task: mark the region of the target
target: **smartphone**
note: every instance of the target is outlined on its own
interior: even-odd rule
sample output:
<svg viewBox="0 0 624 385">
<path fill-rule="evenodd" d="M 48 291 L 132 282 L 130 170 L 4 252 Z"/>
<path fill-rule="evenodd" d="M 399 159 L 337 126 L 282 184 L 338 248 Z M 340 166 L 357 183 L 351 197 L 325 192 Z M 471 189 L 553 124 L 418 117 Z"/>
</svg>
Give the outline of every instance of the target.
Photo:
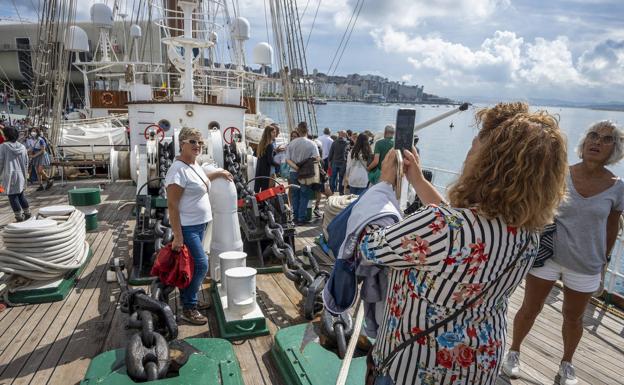
<svg viewBox="0 0 624 385">
<path fill-rule="evenodd" d="M 415 109 L 399 109 L 397 113 L 394 149 L 405 150 L 403 149 L 411 150 L 413 143 L 416 113 Z"/>
</svg>

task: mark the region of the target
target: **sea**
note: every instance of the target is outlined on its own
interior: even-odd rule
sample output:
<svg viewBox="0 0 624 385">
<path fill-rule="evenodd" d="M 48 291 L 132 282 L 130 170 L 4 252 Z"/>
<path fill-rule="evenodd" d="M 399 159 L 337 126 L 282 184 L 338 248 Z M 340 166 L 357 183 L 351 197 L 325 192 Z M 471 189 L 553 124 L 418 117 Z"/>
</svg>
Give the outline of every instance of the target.
<svg viewBox="0 0 624 385">
<path fill-rule="evenodd" d="M 460 112 L 417 132 L 420 139 L 418 145 L 423 166 L 450 171 L 450 172 L 435 171 L 435 184 L 442 189 L 454 180 L 455 174 L 461 170 L 465 156 L 478 129 L 474 116 L 477 110 L 488 105 L 474 105 L 464 112 Z M 416 125 L 457 107 L 444 105 L 398 104 L 373 104 L 342 102 L 329 102 L 325 105 L 315 105 L 318 129 L 321 134 L 324 127 L 329 127 L 334 133 L 340 130 L 351 130 L 355 132 L 371 131 L 375 133 L 382 133 L 385 126 L 395 122 L 397 110 L 401 108 L 412 108 L 416 110 Z M 531 110 L 544 110 L 558 118 L 560 126 L 566 136 L 568 145 L 568 160 L 570 164 L 579 162 L 576 148 L 584 132 L 595 122 L 602 120 L 610 120 L 624 127 L 624 112 L 562 107 L 532 106 Z M 277 121 L 282 127 L 286 127 L 286 116 L 283 102 L 275 101 L 261 101 L 260 106 L 262 113 Z M 624 273 L 624 243 L 620 237 L 614 248 L 610 269 L 618 262 L 620 274 Z M 624 278 L 607 273 L 606 287 L 624 295 Z M 624 161 L 608 167 L 618 176 L 624 179 Z"/>
</svg>

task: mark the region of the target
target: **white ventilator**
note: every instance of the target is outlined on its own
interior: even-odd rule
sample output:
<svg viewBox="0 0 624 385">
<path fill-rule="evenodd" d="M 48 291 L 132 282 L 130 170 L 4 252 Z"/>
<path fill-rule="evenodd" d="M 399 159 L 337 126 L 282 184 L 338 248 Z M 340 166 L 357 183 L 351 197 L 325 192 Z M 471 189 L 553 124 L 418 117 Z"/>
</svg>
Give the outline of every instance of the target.
<svg viewBox="0 0 624 385">
<path fill-rule="evenodd" d="M 240 251 L 231 251 L 229 252 L 223 252 L 218 255 L 218 263 L 213 263 L 215 272 L 216 273 L 212 276 L 214 280 L 221 283 L 221 288 L 224 293 L 227 292 L 227 276 L 225 273 L 230 269 L 238 267 L 246 267 L 246 261 L 247 253 Z"/>
<path fill-rule="evenodd" d="M 227 270 L 225 273 L 228 284 L 227 289 L 227 308 L 230 314 L 241 317 L 251 312 L 257 307 L 256 302 L 256 278 L 257 270 L 250 267 L 237 267 Z"/>
<path fill-rule="evenodd" d="M 47 280 L 57 278 L 72 270 L 79 268 L 84 264 L 88 255 L 89 247 L 86 241 L 85 220 L 84 214 L 72 206 L 52 206 L 40 209 L 38 219 L 31 220 L 7 225 L 2 232 L 2 236 L 4 249 L 0 250 L 0 271 L 34 280 Z"/>
<path fill-rule="evenodd" d="M 224 178 L 218 178 L 211 181 L 211 188 L 209 192 L 209 197 L 211 205 L 213 219 L 211 228 L 211 234 L 206 234 L 203 244 L 205 249 L 210 256 L 209 261 L 211 277 L 215 277 L 215 269 L 218 256 L 223 252 L 243 250 L 243 243 L 239 223 L 237 208 L 237 193 L 234 183 Z M 209 173 L 219 170 L 212 165 L 205 164 L 201 166 L 205 173 Z"/>
</svg>

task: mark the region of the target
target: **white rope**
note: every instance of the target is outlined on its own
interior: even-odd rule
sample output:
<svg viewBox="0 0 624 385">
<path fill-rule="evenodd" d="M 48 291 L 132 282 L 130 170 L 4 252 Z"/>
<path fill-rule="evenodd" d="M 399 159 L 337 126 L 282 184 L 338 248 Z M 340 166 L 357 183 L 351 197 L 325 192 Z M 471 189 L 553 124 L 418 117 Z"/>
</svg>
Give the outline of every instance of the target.
<svg viewBox="0 0 624 385">
<path fill-rule="evenodd" d="M 358 306 L 353 333 L 352 334 L 345 354 L 336 383 L 336 385 L 345 385 L 348 375 L 350 366 L 360 333 L 363 319 L 364 317 L 364 310 L 363 301 L 359 300 Z"/>
<path fill-rule="evenodd" d="M 18 275 L 33 280 L 47 280 L 62 276 L 69 271 L 76 269 L 82 266 L 86 259 L 89 251 L 88 243 L 86 242 L 85 217 L 81 211 L 75 210 L 68 216 L 51 216 L 46 218 L 58 221 L 56 227 L 45 229 L 19 229 L 8 226 L 3 230 L 2 236 L 5 248 L 0 251 L 0 271 L 14 275 Z"/>
</svg>

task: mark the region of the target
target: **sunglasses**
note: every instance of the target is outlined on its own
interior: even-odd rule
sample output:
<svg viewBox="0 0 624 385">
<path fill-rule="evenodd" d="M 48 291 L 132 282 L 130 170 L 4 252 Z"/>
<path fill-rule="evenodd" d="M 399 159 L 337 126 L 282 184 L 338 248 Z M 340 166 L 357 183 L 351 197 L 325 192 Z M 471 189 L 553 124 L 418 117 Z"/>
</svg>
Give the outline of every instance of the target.
<svg viewBox="0 0 624 385">
<path fill-rule="evenodd" d="M 592 131 L 587 134 L 587 138 L 590 140 L 594 142 L 601 142 L 601 143 L 606 145 L 613 144 L 615 141 L 615 137 L 612 135 L 601 135 L 596 132 Z"/>
<path fill-rule="evenodd" d="M 200 140 L 190 139 L 189 140 L 185 140 L 181 143 L 185 143 L 190 144 L 194 146 L 198 145 L 199 146 L 203 146 L 204 144 L 204 142 Z"/>
</svg>

